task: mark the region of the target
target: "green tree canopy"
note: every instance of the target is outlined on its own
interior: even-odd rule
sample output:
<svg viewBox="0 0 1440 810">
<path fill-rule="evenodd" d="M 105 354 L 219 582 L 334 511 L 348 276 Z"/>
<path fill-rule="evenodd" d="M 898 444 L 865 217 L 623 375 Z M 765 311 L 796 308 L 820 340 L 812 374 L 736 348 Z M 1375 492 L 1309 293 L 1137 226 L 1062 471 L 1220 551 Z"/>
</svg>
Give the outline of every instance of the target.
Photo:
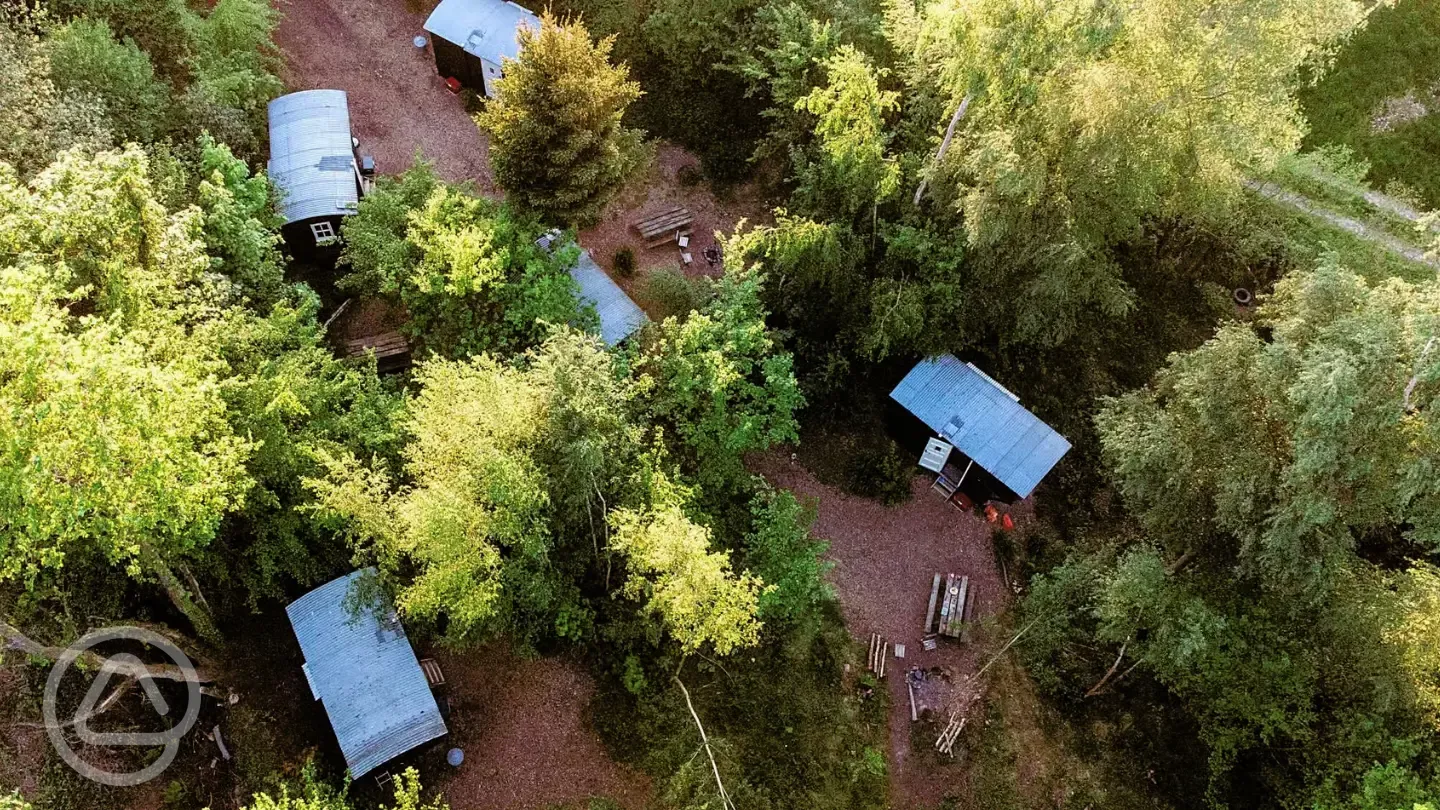
<svg viewBox="0 0 1440 810">
<path fill-rule="evenodd" d="M 1130 310 L 1133 297 L 1109 251 L 1115 243 L 1136 237 L 1146 221 L 1174 216 L 1212 216 L 1227 210 L 1246 178 L 1294 151 L 1303 129 L 1294 96 L 1301 67 L 1318 62 L 1362 21 L 1363 6 L 1354 0 L 1270 3 L 1167 0 L 1137 4 L 1019 0 L 947 0 L 927 6 L 919 16 L 894 15 L 890 35 L 905 59 L 910 86 L 949 101 L 943 116 L 970 99 L 951 146 L 931 174 L 936 206 L 959 216 L 971 247 L 978 248 L 972 286 L 994 294 L 975 296 L 972 310 L 976 325 L 1032 341 L 1062 343 L 1091 315 L 1114 318 Z M 931 121 L 937 137 L 946 119 Z"/>
<path fill-rule="evenodd" d="M 741 266 L 737 257 L 716 285 L 716 295 L 702 309 L 683 320 L 673 317 L 659 325 L 632 361 L 638 401 L 644 412 L 681 442 L 676 449 L 697 466 L 702 484 L 713 485 L 741 473 L 742 454 L 798 438 L 795 414 L 805 403 L 794 375 L 791 355 L 778 351 L 773 333 L 767 328 L 761 298 L 764 276 L 758 270 Z M 738 256 L 733 244 L 726 256 Z"/>
<path fill-rule="evenodd" d="M 568 271 L 579 256 L 573 244 L 551 253 L 536 244 L 544 229 L 510 206 L 476 196 L 470 188 L 440 183 L 427 163 L 418 163 L 398 179 L 384 178 L 343 226 L 346 243 L 343 259 L 352 269 L 339 285 L 353 292 L 383 295 L 404 308 L 410 319 L 404 330 L 423 350 L 452 358 L 487 352 L 516 353 L 542 342 L 552 327 L 562 325 L 587 326 L 595 322 L 593 308 L 582 307 L 576 296 L 578 288 Z"/>
<path fill-rule="evenodd" d="M 495 82 L 496 95 L 476 117 L 477 124 L 490 136 L 490 155 L 497 182 L 516 206 L 537 213 L 544 220 L 567 226 L 588 224 L 598 219 L 606 203 L 615 195 L 641 160 L 641 133 L 621 125 L 626 108 L 641 95 L 639 85 L 628 80 L 628 68 L 609 63 L 613 37 L 595 43 L 580 21 L 561 21 L 546 13 L 537 32 L 523 27 L 518 32 L 520 56 L 504 65 L 504 75 Z"/>
</svg>

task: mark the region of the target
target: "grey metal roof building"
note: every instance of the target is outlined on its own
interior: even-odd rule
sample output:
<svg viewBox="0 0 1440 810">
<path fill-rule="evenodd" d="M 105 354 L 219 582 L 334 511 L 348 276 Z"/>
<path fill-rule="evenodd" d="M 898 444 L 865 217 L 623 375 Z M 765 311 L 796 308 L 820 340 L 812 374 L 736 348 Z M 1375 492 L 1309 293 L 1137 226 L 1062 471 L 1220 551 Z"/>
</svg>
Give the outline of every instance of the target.
<svg viewBox="0 0 1440 810">
<path fill-rule="evenodd" d="M 358 778 L 400 755 L 448 732 L 436 701 L 397 616 L 392 611 L 378 617 L 373 610 L 362 608 L 356 613 L 346 604 L 353 585 L 362 578 L 375 575 L 374 568 L 354 572 L 319 587 L 287 606 L 287 613 L 305 658 L 304 671 L 314 695 L 324 705 L 352 778 Z"/>
<path fill-rule="evenodd" d="M 271 157 L 268 164 L 268 175 L 280 194 L 280 214 L 286 224 L 307 219 L 353 213 L 359 201 L 358 177 L 355 164 L 347 97 L 345 91 L 323 89 L 297 92 L 274 99 L 268 106 Z"/>
<path fill-rule="evenodd" d="M 948 354 L 919 362 L 889 395 L 896 401 L 1021 498 L 1027 497 L 1070 448 L 1072 444 L 1018 403 L 1019 399 L 977 368 Z"/>
<path fill-rule="evenodd" d="M 609 346 L 613 347 L 644 325 L 648 319 L 645 313 L 596 263 L 587 251 L 581 251 L 578 261 L 569 272 L 580 288 L 580 299 L 594 305 L 599 316 L 602 340 Z"/>
<path fill-rule="evenodd" d="M 503 58 L 517 58 L 519 53 L 517 31 L 521 24 L 531 25 L 538 32 L 541 22 L 534 13 L 508 0 L 442 0 L 424 23 L 424 30 L 457 45 L 471 55 L 500 65 Z"/>
</svg>

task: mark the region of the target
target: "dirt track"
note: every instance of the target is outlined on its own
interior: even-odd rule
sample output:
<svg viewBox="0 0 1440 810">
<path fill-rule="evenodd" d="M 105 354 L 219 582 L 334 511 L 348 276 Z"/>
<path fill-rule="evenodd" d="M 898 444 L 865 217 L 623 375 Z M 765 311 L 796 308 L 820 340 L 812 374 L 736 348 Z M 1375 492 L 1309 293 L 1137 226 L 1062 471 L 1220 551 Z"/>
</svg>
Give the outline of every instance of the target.
<svg viewBox="0 0 1440 810">
<path fill-rule="evenodd" d="M 380 174 L 397 174 L 409 165 L 417 149 L 436 164 L 440 176 L 453 181 L 475 179 L 482 190 L 493 192 L 486 139 L 466 114 L 460 99 L 447 91 L 435 70 L 430 48 L 416 49 L 411 39 L 423 33 L 424 14 L 410 13 L 402 0 L 275 0 L 283 18 L 275 37 L 286 62 L 285 79 L 289 90 L 330 88 L 347 91 L 354 135 L 360 140 L 362 153 L 375 155 Z"/>
</svg>

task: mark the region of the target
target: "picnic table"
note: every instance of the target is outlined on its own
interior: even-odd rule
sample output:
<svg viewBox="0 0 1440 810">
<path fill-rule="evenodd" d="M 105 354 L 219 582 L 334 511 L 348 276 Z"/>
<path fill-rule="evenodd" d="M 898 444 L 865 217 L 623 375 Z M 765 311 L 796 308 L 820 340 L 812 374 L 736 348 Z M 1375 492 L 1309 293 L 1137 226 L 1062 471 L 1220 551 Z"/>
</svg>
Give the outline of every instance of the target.
<svg viewBox="0 0 1440 810">
<path fill-rule="evenodd" d="M 636 222 L 632 226 L 648 247 L 655 247 L 668 242 L 675 241 L 682 235 L 687 233 L 694 217 L 687 209 L 681 206 L 674 206 L 659 213 Z"/>
</svg>

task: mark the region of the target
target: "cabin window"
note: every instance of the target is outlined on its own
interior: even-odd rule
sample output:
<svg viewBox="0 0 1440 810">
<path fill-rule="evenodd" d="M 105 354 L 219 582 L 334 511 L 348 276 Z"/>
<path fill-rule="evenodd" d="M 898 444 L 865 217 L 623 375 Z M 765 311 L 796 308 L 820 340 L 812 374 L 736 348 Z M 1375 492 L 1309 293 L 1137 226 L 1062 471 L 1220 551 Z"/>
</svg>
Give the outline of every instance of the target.
<svg viewBox="0 0 1440 810">
<path fill-rule="evenodd" d="M 329 244 L 338 240 L 332 223 L 327 221 L 314 223 L 310 225 L 316 244 Z"/>
</svg>

